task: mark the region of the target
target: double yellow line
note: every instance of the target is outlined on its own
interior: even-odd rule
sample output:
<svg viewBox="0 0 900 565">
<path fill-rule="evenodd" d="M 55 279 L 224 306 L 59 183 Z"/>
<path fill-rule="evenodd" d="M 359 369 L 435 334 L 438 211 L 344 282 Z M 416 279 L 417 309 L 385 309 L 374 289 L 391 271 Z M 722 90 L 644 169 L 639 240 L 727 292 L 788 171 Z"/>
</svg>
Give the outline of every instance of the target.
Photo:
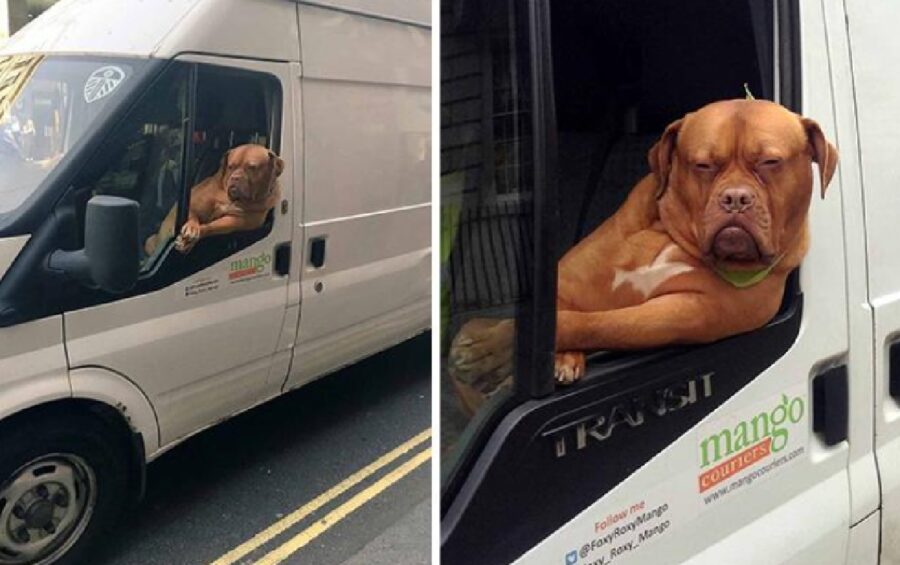
<svg viewBox="0 0 900 565">
<path fill-rule="evenodd" d="M 231 565 L 253 552 L 394 461 L 428 440 L 431 436 L 431 429 L 426 429 L 326 491 L 214 561 L 211 565 Z M 405 462 L 327 514 L 319 520 L 258 560 L 256 564 L 273 565 L 278 564 L 310 542 L 395 483 L 430 459 L 432 451 L 432 447 L 427 447 Z"/>
</svg>

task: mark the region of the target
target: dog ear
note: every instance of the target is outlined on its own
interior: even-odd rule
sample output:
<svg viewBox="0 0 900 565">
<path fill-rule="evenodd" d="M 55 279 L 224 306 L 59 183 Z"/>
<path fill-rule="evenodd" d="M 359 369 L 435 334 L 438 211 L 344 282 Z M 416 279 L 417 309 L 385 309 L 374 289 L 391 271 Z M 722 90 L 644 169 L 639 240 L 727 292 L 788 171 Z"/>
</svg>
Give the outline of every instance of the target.
<svg viewBox="0 0 900 565">
<path fill-rule="evenodd" d="M 672 157 L 676 144 L 678 133 L 682 127 L 683 119 L 678 119 L 667 126 L 661 137 L 651 148 L 648 153 L 648 160 L 651 171 L 656 175 L 659 182 L 656 193 L 657 200 L 662 197 L 667 189 L 669 173 L 671 168 Z"/>
<path fill-rule="evenodd" d="M 218 173 L 222 178 L 224 180 L 226 173 L 228 158 L 231 150 L 229 149 L 224 152 L 221 159 L 219 171 Z"/>
<path fill-rule="evenodd" d="M 279 177 L 282 173 L 284 169 L 284 161 L 273 152 L 269 149 L 268 154 L 270 161 L 274 163 L 274 176 Z"/>
<path fill-rule="evenodd" d="M 821 198 L 824 199 L 826 190 L 834 174 L 838 160 L 838 152 L 834 145 L 827 141 L 818 123 L 811 119 L 803 117 L 801 122 L 806 132 L 807 137 L 812 153 L 812 160 L 818 164 L 820 176 L 820 182 Z"/>
</svg>

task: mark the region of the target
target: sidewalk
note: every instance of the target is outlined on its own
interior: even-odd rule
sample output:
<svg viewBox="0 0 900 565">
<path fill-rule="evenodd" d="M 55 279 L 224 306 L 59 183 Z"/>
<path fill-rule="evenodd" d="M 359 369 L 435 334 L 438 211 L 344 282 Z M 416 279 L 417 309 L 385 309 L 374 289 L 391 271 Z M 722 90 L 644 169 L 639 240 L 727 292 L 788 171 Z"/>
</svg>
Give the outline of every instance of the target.
<svg viewBox="0 0 900 565">
<path fill-rule="evenodd" d="M 417 506 L 408 514 L 367 544 L 353 557 L 341 565 L 426 565 L 431 563 L 431 500 L 425 500 Z"/>
</svg>

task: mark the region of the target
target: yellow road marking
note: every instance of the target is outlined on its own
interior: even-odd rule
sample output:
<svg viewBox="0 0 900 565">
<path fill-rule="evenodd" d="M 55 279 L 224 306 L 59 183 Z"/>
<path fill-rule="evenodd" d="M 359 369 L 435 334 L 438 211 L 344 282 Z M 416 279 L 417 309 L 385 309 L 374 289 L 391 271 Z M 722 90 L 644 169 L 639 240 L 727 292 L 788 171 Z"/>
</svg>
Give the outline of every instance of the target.
<svg viewBox="0 0 900 565">
<path fill-rule="evenodd" d="M 312 525 L 257 561 L 255 565 L 276 565 L 309 543 L 337 523 L 365 504 L 431 458 L 432 448 L 428 447 L 341 505 L 330 512 L 323 518 Z"/>
<path fill-rule="evenodd" d="M 257 534 L 252 538 L 223 555 L 210 565 L 231 565 L 279 535 L 379 470 L 432 437 L 430 428 L 418 434 L 363 468 L 354 473 L 312 500 Z"/>
</svg>

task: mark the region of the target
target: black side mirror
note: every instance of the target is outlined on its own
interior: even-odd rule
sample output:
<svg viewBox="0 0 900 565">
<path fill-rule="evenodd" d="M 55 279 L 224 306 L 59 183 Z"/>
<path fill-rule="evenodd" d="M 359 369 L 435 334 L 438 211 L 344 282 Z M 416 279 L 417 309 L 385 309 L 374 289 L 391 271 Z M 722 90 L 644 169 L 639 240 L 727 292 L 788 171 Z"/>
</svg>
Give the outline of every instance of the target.
<svg viewBox="0 0 900 565">
<path fill-rule="evenodd" d="M 135 285 L 140 267 L 139 206 L 137 202 L 121 197 L 101 195 L 92 197 L 87 204 L 85 224 L 85 248 L 77 251 L 57 250 L 50 254 L 48 262 L 49 269 L 61 272 L 89 286 L 96 286 L 108 292 L 117 293 L 128 291 Z"/>
</svg>

